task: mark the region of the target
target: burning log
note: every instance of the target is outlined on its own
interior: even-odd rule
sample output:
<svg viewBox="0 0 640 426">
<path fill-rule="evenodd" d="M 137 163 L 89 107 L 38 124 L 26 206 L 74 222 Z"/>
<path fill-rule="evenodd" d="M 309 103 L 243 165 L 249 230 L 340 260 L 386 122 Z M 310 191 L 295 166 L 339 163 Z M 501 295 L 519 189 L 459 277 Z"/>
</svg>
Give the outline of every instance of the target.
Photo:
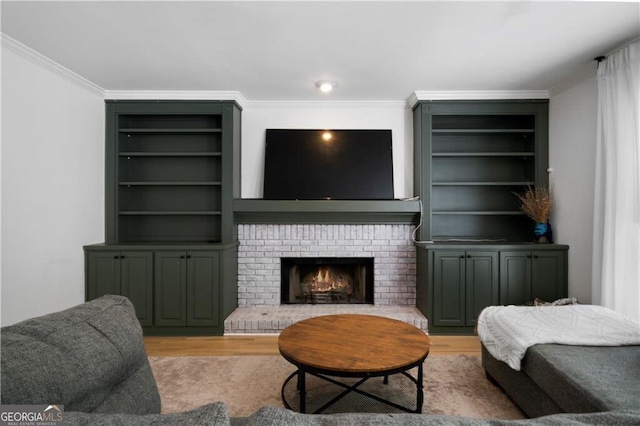
<svg viewBox="0 0 640 426">
<path fill-rule="evenodd" d="M 306 296 L 318 294 L 340 294 L 348 296 L 352 294 L 353 279 L 349 273 L 339 268 L 331 266 L 321 266 L 314 272 L 307 274 L 300 283 L 302 293 Z"/>
</svg>

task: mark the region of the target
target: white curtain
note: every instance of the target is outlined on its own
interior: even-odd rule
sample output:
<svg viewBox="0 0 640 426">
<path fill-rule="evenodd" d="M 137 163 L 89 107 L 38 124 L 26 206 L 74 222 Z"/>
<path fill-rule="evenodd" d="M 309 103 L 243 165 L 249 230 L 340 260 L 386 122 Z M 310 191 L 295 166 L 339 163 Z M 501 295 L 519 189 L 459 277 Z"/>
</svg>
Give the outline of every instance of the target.
<svg viewBox="0 0 640 426">
<path fill-rule="evenodd" d="M 612 54 L 599 64 L 597 76 L 598 88 L 598 111 L 594 221 L 593 296 L 594 302 L 615 310 L 640 322 L 640 100 L 640 40 L 627 46 Z"/>
</svg>

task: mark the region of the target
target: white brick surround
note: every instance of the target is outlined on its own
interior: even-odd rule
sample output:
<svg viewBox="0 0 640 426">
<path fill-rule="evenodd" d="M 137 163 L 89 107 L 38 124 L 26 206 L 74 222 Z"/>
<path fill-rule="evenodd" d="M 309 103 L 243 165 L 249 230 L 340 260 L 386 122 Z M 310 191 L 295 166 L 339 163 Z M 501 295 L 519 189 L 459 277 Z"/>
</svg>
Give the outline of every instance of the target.
<svg viewBox="0 0 640 426">
<path fill-rule="evenodd" d="M 306 224 L 292 225 L 270 224 L 240 224 L 238 228 L 239 251 L 238 256 L 238 307 L 261 306 L 276 306 L 280 304 L 280 257 L 374 257 L 374 305 L 415 306 L 416 298 L 415 248 L 410 237 L 415 226 L 390 224 L 374 225 L 328 225 Z"/>
</svg>

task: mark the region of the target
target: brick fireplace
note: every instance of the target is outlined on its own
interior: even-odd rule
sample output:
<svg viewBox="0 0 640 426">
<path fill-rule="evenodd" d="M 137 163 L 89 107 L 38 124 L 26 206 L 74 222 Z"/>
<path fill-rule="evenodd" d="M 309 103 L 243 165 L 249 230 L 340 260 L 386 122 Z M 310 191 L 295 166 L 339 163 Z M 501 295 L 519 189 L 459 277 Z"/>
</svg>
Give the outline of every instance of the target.
<svg viewBox="0 0 640 426">
<path fill-rule="evenodd" d="M 411 237 L 415 226 L 398 224 L 343 225 L 333 224 L 239 224 L 238 229 L 238 307 L 224 322 L 225 334 L 264 333 L 277 333 L 294 322 L 320 315 L 352 313 L 383 316 L 407 322 L 427 332 L 429 322 L 416 307 L 416 284 L 415 249 Z M 372 282 L 370 289 L 371 296 L 357 303 L 281 303 L 282 260 L 298 258 L 305 261 L 312 258 L 345 260 L 352 259 L 369 259 L 372 264 Z"/>
<path fill-rule="evenodd" d="M 337 257 L 342 258 L 373 258 L 373 306 L 415 306 L 416 298 L 415 250 L 411 238 L 414 226 L 410 225 L 384 224 L 376 225 L 296 224 L 240 224 L 238 228 L 238 239 L 240 243 L 238 251 L 238 307 L 265 306 L 278 306 L 281 302 L 281 264 L 283 258 Z"/>
</svg>

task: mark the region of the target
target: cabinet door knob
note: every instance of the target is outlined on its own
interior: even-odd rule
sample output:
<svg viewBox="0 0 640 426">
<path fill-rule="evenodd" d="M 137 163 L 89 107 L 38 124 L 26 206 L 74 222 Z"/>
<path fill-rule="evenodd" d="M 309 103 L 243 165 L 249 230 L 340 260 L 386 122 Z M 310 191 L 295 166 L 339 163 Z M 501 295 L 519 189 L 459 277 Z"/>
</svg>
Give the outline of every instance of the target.
<svg viewBox="0 0 640 426">
<path fill-rule="evenodd" d="M 180 258 L 183 259 L 186 257 L 183 255 L 181 255 Z"/>
<path fill-rule="evenodd" d="M 189 259 L 193 256 L 190 255 L 185 256 L 188 258 L 186 259 Z"/>
<path fill-rule="evenodd" d="M 531 258 L 533 256 L 529 254 L 528 256 L 527 254 L 527 258 Z"/>
<path fill-rule="evenodd" d="M 114 256 L 114 259 L 119 259 L 120 257 L 121 256 L 118 255 Z"/>
<path fill-rule="evenodd" d="M 125 257 L 126 256 L 122 255 L 121 254 L 120 259 L 124 259 Z"/>
<path fill-rule="evenodd" d="M 468 258 L 469 258 L 473 257 L 470 255 L 465 256 Z"/>
<path fill-rule="evenodd" d="M 534 255 L 533 258 L 536 259 L 538 258 L 538 255 Z"/>
<path fill-rule="evenodd" d="M 466 257 L 464 255 L 460 255 L 461 260 L 462 259 Z"/>
</svg>

